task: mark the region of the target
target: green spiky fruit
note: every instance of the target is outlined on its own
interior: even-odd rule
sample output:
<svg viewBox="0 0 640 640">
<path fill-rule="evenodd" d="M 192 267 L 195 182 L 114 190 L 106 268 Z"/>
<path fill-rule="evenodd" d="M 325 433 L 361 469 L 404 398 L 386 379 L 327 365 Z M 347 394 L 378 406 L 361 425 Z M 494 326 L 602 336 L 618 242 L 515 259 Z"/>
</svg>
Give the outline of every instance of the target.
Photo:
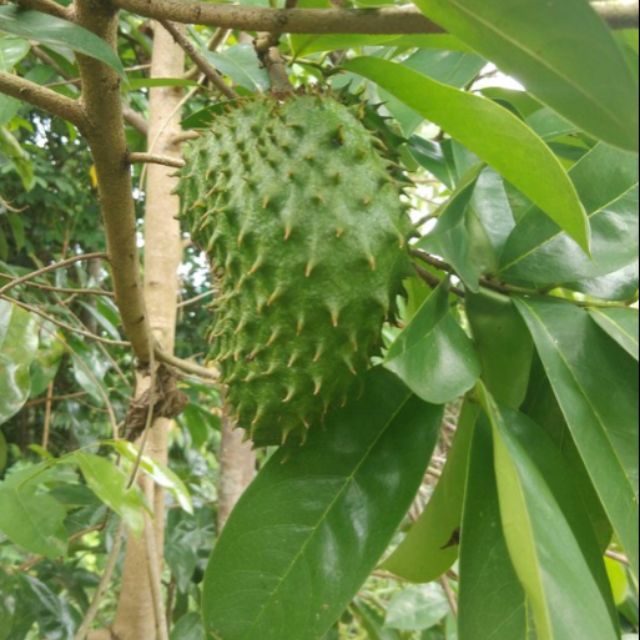
<svg viewBox="0 0 640 640">
<path fill-rule="evenodd" d="M 187 149 L 179 190 L 193 240 L 206 251 L 213 264 L 216 288 L 215 315 L 211 333 L 212 355 L 227 386 L 227 399 L 240 426 L 248 429 L 256 446 L 305 439 L 305 429 L 320 422 L 328 408 L 344 403 L 358 373 L 364 371 L 379 344 L 382 325 L 409 269 L 406 241 L 411 226 L 398 182 L 390 175 L 391 162 L 378 150 L 379 142 L 359 120 L 356 107 L 348 108 L 333 98 L 305 95 L 278 102 L 269 97 L 244 101 L 217 118 L 212 128 Z"/>
</svg>

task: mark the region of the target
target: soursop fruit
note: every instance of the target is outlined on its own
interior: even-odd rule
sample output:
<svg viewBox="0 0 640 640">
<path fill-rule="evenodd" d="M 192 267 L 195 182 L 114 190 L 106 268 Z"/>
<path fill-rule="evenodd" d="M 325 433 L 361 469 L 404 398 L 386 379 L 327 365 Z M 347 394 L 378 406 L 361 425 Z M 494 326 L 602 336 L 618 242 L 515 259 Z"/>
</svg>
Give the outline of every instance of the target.
<svg viewBox="0 0 640 640">
<path fill-rule="evenodd" d="M 401 292 L 401 280 L 410 273 L 406 243 L 411 226 L 391 162 L 379 149 L 379 140 L 358 120 L 356 107 L 349 108 L 331 97 L 304 94 L 279 102 L 269 97 L 244 100 L 217 118 L 211 129 L 187 148 L 179 188 L 185 217 L 194 242 L 205 250 L 212 263 L 216 292 L 211 334 L 212 355 L 227 386 L 226 399 L 239 426 L 247 429 L 256 446 L 292 441 L 304 442 L 307 427 L 319 424 L 328 409 L 345 403 L 354 383 L 380 345 L 382 321 L 392 313 L 395 296 Z"/>
</svg>

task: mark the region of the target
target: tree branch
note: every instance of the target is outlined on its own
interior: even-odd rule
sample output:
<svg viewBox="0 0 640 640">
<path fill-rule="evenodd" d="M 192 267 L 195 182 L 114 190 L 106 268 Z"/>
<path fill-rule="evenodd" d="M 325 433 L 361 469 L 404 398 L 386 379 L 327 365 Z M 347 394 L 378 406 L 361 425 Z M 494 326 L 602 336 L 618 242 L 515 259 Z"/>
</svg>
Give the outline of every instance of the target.
<svg viewBox="0 0 640 640">
<path fill-rule="evenodd" d="M 377 9 L 277 9 L 187 1 L 165 0 L 112 0 L 113 5 L 137 14 L 152 18 L 190 24 L 197 24 L 248 31 L 270 31 L 288 33 L 331 33 L 344 34 L 349 33 L 372 34 L 413 34 L 442 33 L 442 29 L 413 7 L 397 7 Z M 638 26 L 638 6 L 595 2 L 594 9 L 615 28 L 629 28 Z"/>
<path fill-rule="evenodd" d="M 172 167 L 181 168 L 186 165 L 182 159 L 159 155 L 141 152 L 133 152 L 128 155 L 129 162 L 134 163 L 152 163 Z"/>
<path fill-rule="evenodd" d="M 115 70 L 93 58 L 77 55 L 83 90 L 83 100 L 88 120 L 85 136 L 90 146 L 96 170 L 100 205 L 106 233 L 108 254 L 110 259 L 116 303 L 120 311 L 125 334 L 130 341 L 135 355 L 143 363 L 148 363 L 151 356 L 151 344 L 149 324 L 142 292 L 136 235 L 136 219 L 130 170 L 128 162 L 120 90 L 120 79 Z M 77 23 L 93 32 L 115 48 L 117 32 L 117 13 L 111 4 L 98 0 L 76 0 L 76 15 Z"/>
<path fill-rule="evenodd" d="M 186 373 L 205 379 L 215 381 L 219 381 L 219 375 L 216 369 L 204 367 L 193 362 L 179 358 L 157 347 L 154 352 L 157 360 Z"/>
<path fill-rule="evenodd" d="M 0 92 L 19 100 L 27 102 L 38 108 L 69 121 L 83 131 L 87 125 L 87 119 L 81 104 L 76 101 L 61 95 L 47 88 L 13 74 L 0 71 Z"/>
<path fill-rule="evenodd" d="M 161 19 L 160 23 L 171 35 L 176 43 L 180 46 L 209 81 L 224 95 L 230 99 L 234 99 L 239 96 L 233 89 L 226 84 L 221 76 L 218 72 L 179 29 L 169 21 Z"/>
</svg>

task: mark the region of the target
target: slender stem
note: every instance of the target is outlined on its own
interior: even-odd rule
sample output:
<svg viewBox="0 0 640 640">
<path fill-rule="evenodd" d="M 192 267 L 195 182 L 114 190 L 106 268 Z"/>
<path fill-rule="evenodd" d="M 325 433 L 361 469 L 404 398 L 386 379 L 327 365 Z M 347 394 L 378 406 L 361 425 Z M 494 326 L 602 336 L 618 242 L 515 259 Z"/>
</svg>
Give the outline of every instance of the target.
<svg viewBox="0 0 640 640">
<path fill-rule="evenodd" d="M 608 548 L 605 552 L 606 556 L 628 566 L 629 562 L 628 557 L 623 554 L 614 551 Z"/>
<path fill-rule="evenodd" d="M 114 296 L 113 292 L 106 290 L 91 288 L 73 288 L 59 287 L 28 281 L 18 284 L 24 284 L 27 286 L 57 293 L 76 295 L 95 295 L 113 298 Z M 5 273 L 0 273 L 0 278 L 9 279 L 13 281 L 15 278 Z"/>
<path fill-rule="evenodd" d="M 159 640 L 168 640 L 167 621 L 164 612 L 161 590 L 161 579 L 159 565 L 159 554 L 156 542 L 155 530 L 152 521 L 146 513 L 145 516 L 145 525 L 144 532 L 148 562 L 149 579 L 156 623 L 156 628 Z"/>
<path fill-rule="evenodd" d="M 26 303 L 6 295 L 0 295 L 0 299 L 3 299 L 39 316 L 56 325 L 71 332 L 78 334 L 95 341 L 112 346 L 129 347 L 130 343 L 126 341 L 116 340 L 102 337 L 81 328 L 75 327 L 44 312 L 37 307 Z"/>
<path fill-rule="evenodd" d="M 448 579 L 446 575 L 444 575 L 439 578 L 440 583 L 443 588 L 453 615 L 455 618 L 458 614 L 458 604 L 456 596 L 452 589 Z"/>
<path fill-rule="evenodd" d="M 249 31 L 265 31 L 313 34 L 321 33 L 402 34 L 442 33 L 443 29 L 427 18 L 414 7 L 393 7 L 378 9 L 278 9 L 187 1 L 167 0 L 112 0 L 113 5 L 137 14 L 155 19 Z M 616 11 L 606 2 L 597 2 L 592 6 L 615 28 L 632 28 L 638 26 L 638 6 L 615 3 Z"/>
<path fill-rule="evenodd" d="M 187 360 L 182 359 L 175 356 L 156 347 L 155 352 L 156 359 L 161 362 L 180 370 L 188 374 L 191 374 L 204 379 L 218 381 L 219 379 L 219 373 L 214 369 L 207 368 Z"/>
<path fill-rule="evenodd" d="M 137 152 L 133 152 L 128 155 L 128 160 L 132 163 L 152 163 L 172 167 L 181 168 L 185 166 L 184 160 L 156 154 Z"/>
<path fill-rule="evenodd" d="M 47 392 L 45 400 L 45 411 L 43 431 L 42 442 L 42 446 L 45 451 L 48 447 L 52 409 L 53 391 L 53 380 L 47 387 Z"/>
<path fill-rule="evenodd" d="M 105 568 L 95 592 L 90 605 L 86 612 L 82 622 L 74 637 L 74 640 L 85 640 L 86 636 L 90 629 L 104 595 L 111 582 L 112 576 L 118 560 L 120 552 L 124 531 L 123 520 L 119 522 L 114 536 L 113 545 L 109 554 Z"/>
<path fill-rule="evenodd" d="M 195 303 L 213 294 L 214 292 L 213 290 L 209 290 L 204 292 L 186 300 L 180 301 L 177 305 L 178 308 L 183 308 L 190 305 Z"/>
<path fill-rule="evenodd" d="M 221 75 L 178 28 L 168 20 L 160 20 L 160 24 L 169 32 L 176 42 L 186 53 L 209 81 L 224 95 L 230 99 L 234 99 L 239 96 L 234 90 L 225 83 Z"/>
<path fill-rule="evenodd" d="M 76 262 L 97 258 L 102 259 L 108 259 L 107 253 L 99 252 L 84 254 L 74 256 L 41 268 L 12 280 L 8 283 L 0 288 L 0 295 L 4 294 L 15 286 L 28 281 L 42 274 L 68 266 Z"/>
</svg>

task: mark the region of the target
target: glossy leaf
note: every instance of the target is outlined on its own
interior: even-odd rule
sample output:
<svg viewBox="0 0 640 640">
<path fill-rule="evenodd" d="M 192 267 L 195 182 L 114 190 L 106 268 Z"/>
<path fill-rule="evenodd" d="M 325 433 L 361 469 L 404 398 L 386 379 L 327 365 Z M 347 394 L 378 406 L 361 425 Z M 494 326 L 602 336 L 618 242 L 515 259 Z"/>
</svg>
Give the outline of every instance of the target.
<svg viewBox="0 0 640 640">
<path fill-rule="evenodd" d="M 398 380 L 380 368 L 367 373 L 363 396 L 327 417 L 324 429 L 311 429 L 305 447 L 280 448 L 267 462 L 233 511 L 214 550 L 205 575 L 203 609 L 207 631 L 212 637 L 230 640 L 311 640 L 321 637 L 335 621 L 378 560 L 414 497 L 435 444 L 443 409 L 424 403 L 412 395 Z"/>
<path fill-rule="evenodd" d="M 577 162 L 569 172 L 588 214 L 592 231 L 592 257 L 588 258 L 568 236 L 552 221 L 541 217 L 535 208 L 527 211 L 508 239 L 501 257 L 501 277 L 543 285 L 559 284 L 573 280 L 600 276 L 625 266 L 637 256 L 638 211 L 638 156 L 600 143 Z"/>
<path fill-rule="evenodd" d="M 16 544 L 30 552 L 52 558 L 66 554 L 67 534 L 63 524 L 66 514 L 65 510 L 59 502 L 46 493 L 39 490 L 37 482 L 29 482 L 16 475 L 0 483 L 0 531 Z"/>
<path fill-rule="evenodd" d="M 139 467 L 141 471 L 147 475 L 157 484 L 165 489 L 172 495 L 183 510 L 191 514 L 193 513 L 193 507 L 190 494 L 182 481 L 171 469 L 146 455 L 141 455 L 140 460 Z M 131 462 L 137 462 L 139 455 L 139 450 L 133 443 L 125 440 L 117 440 L 104 443 L 114 447 L 118 453 Z"/>
<path fill-rule="evenodd" d="M 438 220 L 435 228 L 418 242 L 417 246 L 443 258 L 450 264 L 468 289 L 475 292 L 479 290 L 478 281 L 480 274 L 477 266 L 470 254 L 470 246 L 466 215 L 468 206 L 482 166 L 478 165 L 461 181 L 456 190 L 442 207 L 438 211 Z"/>
<path fill-rule="evenodd" d="M 639 355 L 639 337 L 638 310 L 633 308 L 615 308 L 593 308 L 589 310 L 592 318 L 600 327 L 628 353 L 638 361 Z"/>
<path fill-rule="evenodd" d="M 491 428 L 483 415 L 476 425 L 470 450 L 461 531 L 459 569 L 459 615 L 458 624 L 460 640 L 523 640 L 528 637 L 525 595 L 510 559 L 501 523 L 496 481 L 494 473 Z"/>
<path fill-rule="evenodd" d="M 638 130 L 638 115 L 637 80 L 607 25 L 584 0 L 556 0 L 544 3 L 501 0 L 490 2 L 483 0 L 417 0 L 417 4 L 427 16 L 500 67 L 502 71 L 521 81 L 532 94 L 592 135 L 624 148 L 637 150 Z"/>
<path fill-rule="evenodd" d="M 448 308 L 448 287 L 446 282 L 439 286 L 423 304 L 408 325 L 398 336 L 390 347 L 385 357 L 384 366 L 395 374 L 417 395 L 425 401 L 440 404 L 453 400 L 472 387 L 480 372 L 480 365 L 471 341 L 454 319 Z"/>
<path fill-rule="evenodd" d="M 559 161 L 542 140 L 513 113 L 484 97 L 460 91 L 400 65 L 382 59 L 363 57 L 348 61 L 343 66 L 347 69 L 370 79 L 443 129 L 510 181 L 534 202 L 586 250 L 589 246 L 588 222 L 573 185 Z"/>
<path fill-rule="evenodd" d="M 511 408 L 518 408 L 524 399 L 527 391 L 533 351 L 533 344 L 527 328 L 509 298 L 484 289 L 480 294 L 467 294 L 465 307 L 482 367 L 482 380 L 498 402 Z"/>
<path fill-rule="evenodd" d="M 266 91 L 270 86 L 266 70 L 260 64 L 252 45 L 248 44 L 237 44 L 220 53 L 214 52 L 205 52 L 205 54 L 222 74 L 229 76 L 234 82 L 250 91 Z"/>
<path fill-rule="evenodd" d="M 124 70 L 118 57 L 107 43 L 90 31 L 71 22 L 37 11 L 24 11 L 14 5 L 0 7 L 0 31 L 5 31 L 12 34 L 47 44 L 68 47 L 79 53 L 95 58 L 110 66 L 124 77 Z"/>
<path fill-rule="evenodd" d="M 551 469 L 562 482 L 563 469 L 547 464 L 541 470 L 534 461 L 514 430 L 522 431 L 537 430 L 526 417 L 511 410 L 499 408 L 484 387 L 480 386 L 480 398 L 492 427 L 494 459 L 502 525 L 511 560 L 531 606 L 538 640 L 572 640 L 577 637 L 597 640 L 618 639 L 618 633 L 607 604 L 593 575 L 588 561 L 549 485 L 546 476 Z M 527 443 L 544 443 L 541 432 Z"/>
<path fill-rule="evenodd" d="M 29 397 L 31 388 L 29 368 L 36 354 L 38 346 L 38 325 L 36 316 L 4 300 L 0 300 L 0 425 L 17 413 Z"/>
<path fill-rule="evenodd" d="M 410 582 L 429 582 L 436 579 L 452 566 L 458 555 L 458 546 L 470 444 L 478 411 L 477 405 L 465 403 L 461 412 L 456 433 L 441 476 L 423 512 L 399 546 L 383 564 L 383 568 Z"/>
<path fill-rule="evenodd" d="M 31 47 L 27 39 L 10 36 L 0 35 L 0 71 L 11 71 L 15 65 L 27 55 Z"/>
<path fill-rule="evenodd" d="M 628 555 L 634 572 L 638 572 L 638 413 L 637 398 L 638 372 L 636 364 L 630 356 L 620 349 L 612 349 L 610 340 L 593 321 L 586 310 L 560 301 L 532 299 L 516 299 L 515 304 L 527 324 L 574 441 L 613 527 Z"/>
<path fill-rule="evenodd" d="M 128 477 L 110 460 L 94 454 L 78 451 L 73 454 L 73 459 L 78 465 L 90 489 L 110 508 L 120 515 L 135 535 L 140 535 L 144 526 L 144 518 L 145 500 L 138 485 L 127 488 Z"/>
<path fill-rule="evenodd" d="M 613 301 L 632 302 L 637 299 L 640 281 L 640 272 L 638 259 L 622 268 L 600 277 L 583 279 L 569 283 L 565 286 L 573 291 L 580 292 L 597 299 Z"/>
</svg>

